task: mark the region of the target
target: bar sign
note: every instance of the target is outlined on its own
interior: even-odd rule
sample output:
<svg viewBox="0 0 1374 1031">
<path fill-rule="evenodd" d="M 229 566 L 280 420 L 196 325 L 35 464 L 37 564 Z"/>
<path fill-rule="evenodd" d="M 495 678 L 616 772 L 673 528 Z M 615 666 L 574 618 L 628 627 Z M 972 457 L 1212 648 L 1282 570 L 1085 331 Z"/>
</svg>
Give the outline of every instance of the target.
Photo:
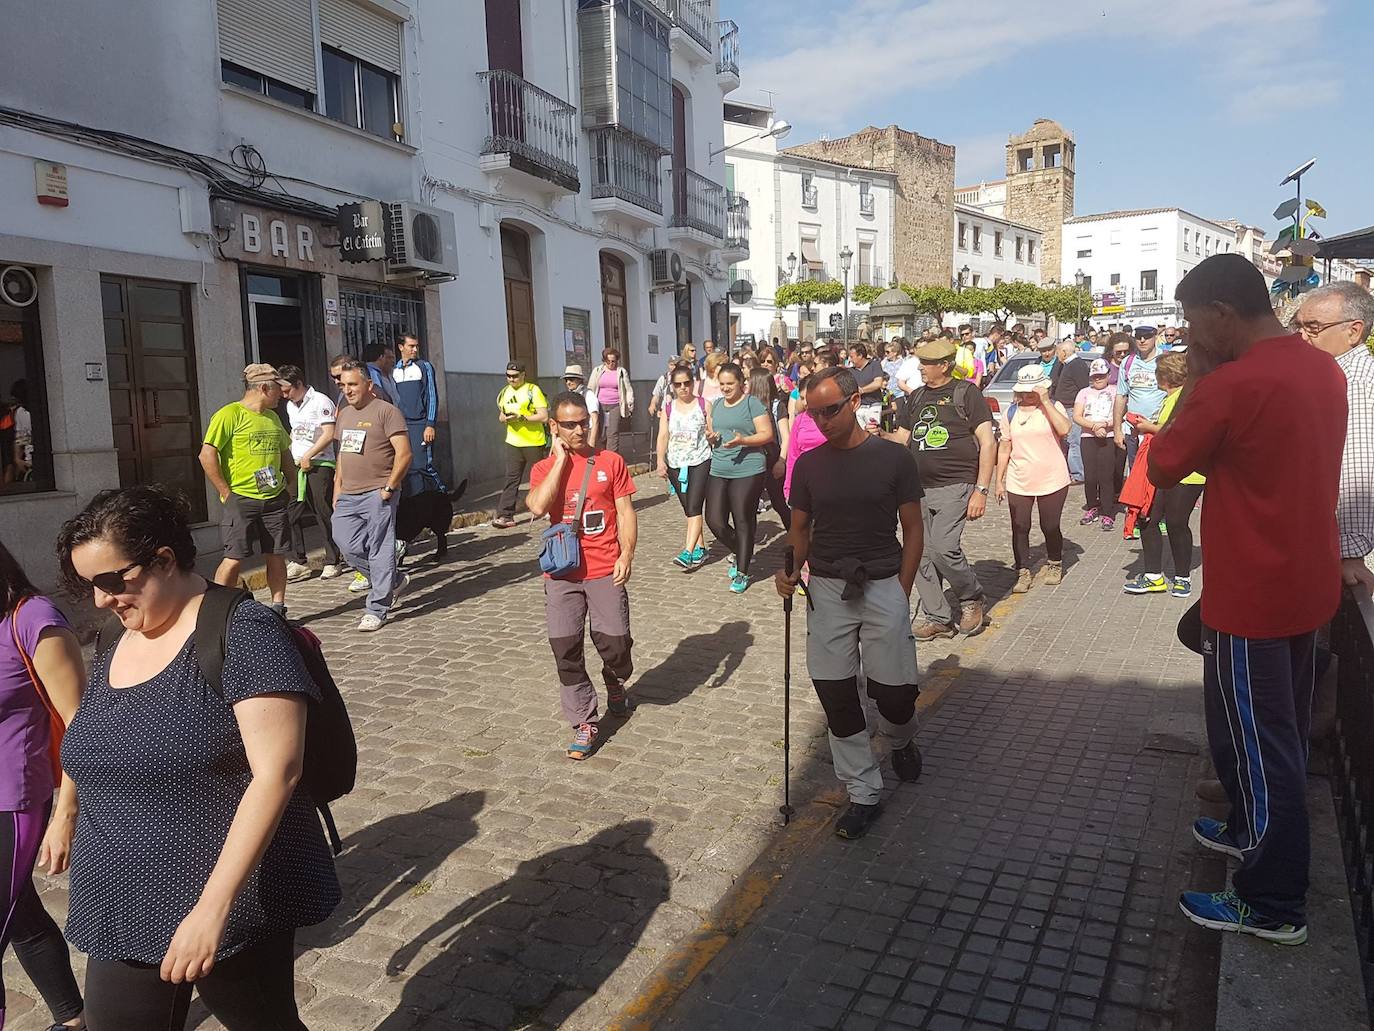
<svg viewBox="0 0 1374 1031">
<path fill-rule="evenodd" d="M 40 161 L 35 161 L 36 198 L 39 204 L 58 207 L 67 207 L 69 203 L 68 180 L 67 168 L 65 165 Z"/>
</svg>

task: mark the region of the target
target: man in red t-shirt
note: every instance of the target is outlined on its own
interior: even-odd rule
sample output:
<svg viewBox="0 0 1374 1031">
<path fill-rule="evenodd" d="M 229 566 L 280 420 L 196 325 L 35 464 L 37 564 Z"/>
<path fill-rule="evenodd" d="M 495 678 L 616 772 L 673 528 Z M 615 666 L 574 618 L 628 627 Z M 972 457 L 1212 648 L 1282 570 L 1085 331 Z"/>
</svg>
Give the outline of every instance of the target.
<svg viewBox="0 0 1374 1031">
<path fill-rule="evenodd" d="M 598 720 L 598 699 L 584 663 L 584 637 L 589 614 L 591 639 L 602 660 L 609 714 L 619 716 L 628 714 L 625 685 L 633 670 L 627 590 L 637 538 L 637 518 L 631 500 L 636 488 L 619 454 L 587 446 L 590 419 L 585 396 L 576 391 L 558 394 L 550 407 L 554 432 L 551 454 L 532 468 L 527 506 L 536 518 L 548 514 L 552 523 L 570 521 L 576 516 L 579 494 L 585 481 L 586 497 L 581 517 L 579 568 L 562 577 L 545 577 L 546 617 L 549 637 L 561 685 L 561 706 L 575 733 L 566 753 L 570 759 L 583 760 L 594 751 Z"/>
<path fill-rule="evenodd" d="M 1315 631 L 1332 619 L 1340 600 L 1341 570 L 1335 517 L 1347 411 L 1344 378 L 1333 359 L 1284 329 L 1272 311 L 1263 276 L 1238 253 L 1209 257 L 1186 275 L 1175 291 L 1189 325 L 1189 385 L 1148 453 L 1149 478 L 1159 488 L 1172 488 L 1194 470 L 1207 476 L 1202 515 L 1204 700 L 1211 756 L 1231 806 L 1227 822 L 1199 818 L 1193 828 L 1198 843 L 1239 860 L 1231 892 L 1185 892 L 1179 900 L 1185 916 L 1207 928 L 1249 933 L 1287 945 L 1306 941 L 1305 907 L 1310 851 L 1308 816 L 1305 803 L 1307 753 L 1314 679 Z"/>
</svg>

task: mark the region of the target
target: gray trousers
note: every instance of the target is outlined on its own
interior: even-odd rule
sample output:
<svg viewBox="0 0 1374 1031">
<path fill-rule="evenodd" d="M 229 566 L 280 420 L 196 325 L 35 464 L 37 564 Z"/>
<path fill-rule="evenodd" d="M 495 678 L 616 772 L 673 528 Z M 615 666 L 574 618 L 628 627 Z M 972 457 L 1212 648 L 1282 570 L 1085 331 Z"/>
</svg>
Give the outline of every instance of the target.
<svg viewBox="0 0 1374 1031">
<path fill-rule="evenodd" d="M 982 588 L 962 549 L 961 538 L 967 518 L 967 506 L 974 487 L 970 484 L 953 484 L 945 486 L 926 488 L 921 504 L 924 533 L 924 547 L 916 581 L 916 585 L 922 609 L 928 618 L 941 623 L 952 624 L 958 621 L 946 596 L 946 585 L 952 588 L 961 604 L 983 598 Z"/>
<path fill-rule="evenodd" d="M 395 527 L 399 498 L 399 491 L 386 500 L 379 489 L 359 494 L 343 494 L 337 498 L 333 518 L 334 540 L 351 566 L 369 579 L 370 587 L 365 604 L 366 611 L 383 619 L 389 610 L 397 577 L 395 546 Z"/>
<path fill-rule="evenodd" d="M 592 642 L 603 663 L 602 676 L 609 696 L 624 696 L 626 682 L 633 672 L 629 603 L 625 585 L 616 585 L 612 574 L 595 579 L 578 581 L 548 578 L 544 580 L 548 634 L 560 682 L 560 700 L 564 716 L 572 727 L 599 722 L 597 693 L 586 670 L 584 647 L 588 621 Z"/>
</svg>

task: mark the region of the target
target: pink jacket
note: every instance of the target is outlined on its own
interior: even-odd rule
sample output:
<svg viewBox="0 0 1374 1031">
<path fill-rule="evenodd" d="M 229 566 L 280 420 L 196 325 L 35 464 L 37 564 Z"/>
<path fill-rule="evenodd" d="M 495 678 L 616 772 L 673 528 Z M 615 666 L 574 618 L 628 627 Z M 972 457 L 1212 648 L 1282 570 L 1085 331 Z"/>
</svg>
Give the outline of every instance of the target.
<svg viewBox="0 0 1374 1031">
<path fill-rule="evenodd" d="M 801 411 L 791 420 L 788 453 L 786 457 L 786 468 L 784 484 L 784 495 L 790 499 L 790 486 L 796 462 L 800 456 L 824 443 L 826 439 L 807 411 Z"/>
</svg>

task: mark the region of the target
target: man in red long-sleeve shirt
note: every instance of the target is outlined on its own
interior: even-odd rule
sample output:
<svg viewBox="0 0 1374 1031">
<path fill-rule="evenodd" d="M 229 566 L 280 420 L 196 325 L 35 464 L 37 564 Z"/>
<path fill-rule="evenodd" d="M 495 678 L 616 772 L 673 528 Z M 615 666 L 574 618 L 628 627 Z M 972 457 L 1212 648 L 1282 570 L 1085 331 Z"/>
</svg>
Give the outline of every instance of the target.
<svg viewBox="0 0 1374 1031">
<path fill-rule="evenodd" d="M 1310 850 L 1305 781 L 1314 674 L 1314 631 L 1331 619 L 1340 601 L 1341 572 L 1335 516 L 1347 415 L 1344 378 L 1332 358 L 1287 332 L 1274 315 L 1261 273 L 1238 253 L 1209 257 L 1186 276 L 1175 291 L 1189 325 L 1189 381 L 1173 415 L 1150 447 L 1148 476 L 1159 488 L 1170 488 L 1194 470 L 1208 477 L 1202 512 L 1204 694 L 1208 736 L 1213 760 L 1231 806 L 1227 821 L 1197 819 L 1193 834 L 1201 845 L 1240 860 L 1229 892 L 1184 892 L 1179 903 L 1188 919 L 1212 929 L 1246 932 L 1287 945 L 1306 941 L 1305 905 Z"/>
</svg>

